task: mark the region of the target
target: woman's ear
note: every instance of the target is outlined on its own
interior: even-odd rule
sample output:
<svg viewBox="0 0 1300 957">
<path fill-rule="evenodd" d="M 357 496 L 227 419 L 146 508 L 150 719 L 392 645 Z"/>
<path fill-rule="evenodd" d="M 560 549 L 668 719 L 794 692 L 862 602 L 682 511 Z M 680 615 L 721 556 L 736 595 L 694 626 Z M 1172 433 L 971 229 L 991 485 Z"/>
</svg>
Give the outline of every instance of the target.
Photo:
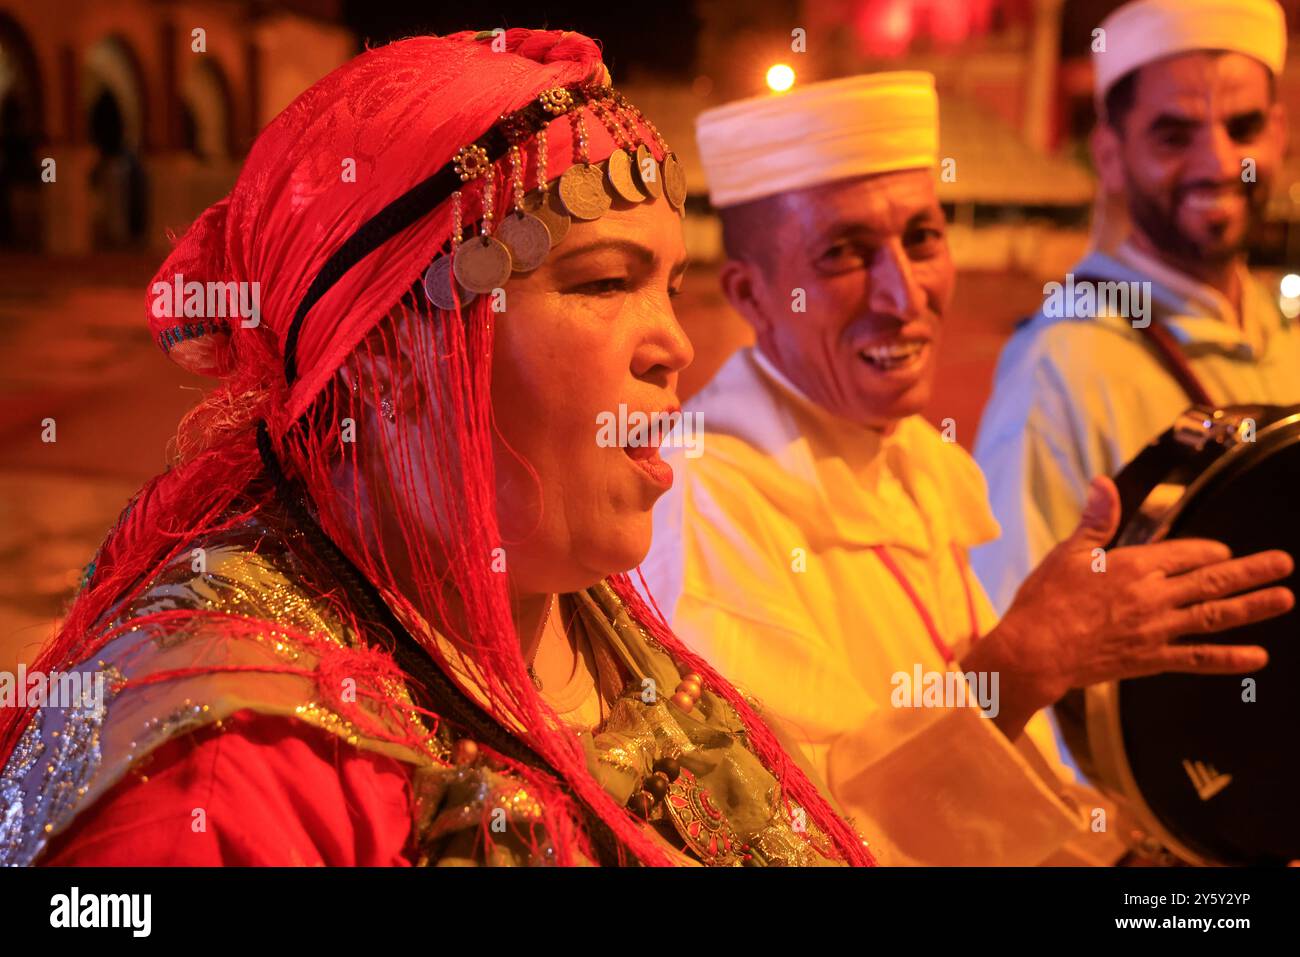
<svg viewBox="0 0 1300 957">
<path fill-rule="evenodd" d="M 369 348 L 365 342 L 351 353 L 340 367 L 337 374 L 357 409 L 357 420 L 353 425 L 353 429 L 366 430 L 376 428 L 391 431 L 399 411 L 410 403 L 401 391 L 403 383 L 394 381 L 394 369 L 405 365 L 395 351 L 399 347 L 389 331 L 377 329 L 368 338 Z"/>
</svg>

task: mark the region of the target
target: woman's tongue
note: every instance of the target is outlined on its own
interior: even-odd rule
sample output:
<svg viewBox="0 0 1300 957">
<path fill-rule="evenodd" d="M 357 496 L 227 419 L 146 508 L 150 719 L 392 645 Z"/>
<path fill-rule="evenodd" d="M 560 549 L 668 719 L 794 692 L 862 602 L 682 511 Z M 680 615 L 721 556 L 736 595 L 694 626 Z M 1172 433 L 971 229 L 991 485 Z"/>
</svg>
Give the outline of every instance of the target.
<svg viewBox="0 0 1300 957">
<path fill-rule="evenodd" d="M 659 454 L 658 446 L 653 444 L 635 445 L 630 444 L 624 447 L 625 453 L 634 460 L 641 461 L 656 458 Z"/>
</svg>

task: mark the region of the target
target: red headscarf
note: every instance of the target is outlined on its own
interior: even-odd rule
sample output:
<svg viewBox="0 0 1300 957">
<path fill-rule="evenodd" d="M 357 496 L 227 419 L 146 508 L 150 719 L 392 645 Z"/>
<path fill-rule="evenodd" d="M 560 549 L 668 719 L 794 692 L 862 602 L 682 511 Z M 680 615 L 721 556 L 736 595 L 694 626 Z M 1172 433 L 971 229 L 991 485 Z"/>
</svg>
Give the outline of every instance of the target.
<svg viewBox="0 0 1300 957">
<path fill-rule="evenodd" d="M 152 287 L 146 311 L 156 338 L 175 360 L 225 381 L 182 426 L 179 465 L 142 488 L 100 550 L 95 572 L 34 667 L 54 668 L 85 660 L 109 639 L 94 628 L 103 613 L 199 536 L 219 529 L 233 500 L 263 468 L 252 426 L 263 419 L 286 471 L 304 484 L 326 532 L 386 600 L 434 661 L 450 675 L 448 653 L 429 630 L 432 622 L 472 665 L 493 713 L 503 724 L 528 729 L 521 736 L 559 777 L 505 760 L 543 799 L 546 826 L 562 864 L 587 845 L 573 797 L 606 824 L 624 854 L 653 865 L 669 862 L 663 851 L 590 775 L 578 739 L 540 698 L 528 677 L 513 622 L 506 576 L 491 570 L 491 556 L 501 543 L 496 519 L 490 386 L 491 314 L 487 295 L 452 313 L 434 310 L 417 290 L 420 276 L 452 235 L 452 203 L 443 202 L 346 270 L 301 318 L 293 348 L 297 377 L 285 379 L 285 353 L 294 319 L 317 277 L 342 246 L 395 199 L 426 180 L 507 114 L 525 107 L 546 90 L 609 82 L 595 42 L 577 33 L 513 29 L 501 33 L 412 38 L 366 52 L 308 89 L 258 136 L 232 192 L 196 220 L 154 278 L 165 287 L 177 281 L 259 283 L 261 308 L 255 324 L 232 318 L 228 330 L 160 314 Z M 400 588 L 383 553 L 355 532 L 375 503 L 343 500 L 333 482 L 338 468 L 374 469 L 337 438 L 338 419 L 377 408 L 384 388 L 371 372 L 377 353 L 413 371 L 420 388 L 389 396 L 402 420 L 437 414 L 441 427 L 435 440 L 402 432 L 383 449 L 403 465 L 368 477 L 401 491 L 398 517 L 415 588 Z M 610 580 L 632 614 L 681 665 L 730 702 L 748 728 L 750 744 L 781 783 L 787 802 L 801 804 L 850 863 L 874 863 L 857 836 L 834 813 L 735 689 L 680 643 L 659 615 L 646 608 L 624 575 Z M 561 116 L 547 126 L 547 180 L 576 162 L 572 116 Z M 588 161 L 601 162 L 619 145 L 602 120 L 587 111 Z M 0 756 L 8 756 L 25 722 L 23 713 L 0 716 Z M 416 510 L 435 499 L 445 513 L 432 542 Z M 632 127 L 659 160 L 665 155 L 656 131 L 638 113 Z M 481 195 L 467 189 L 462 209 L 467 233 L 482 211 Z M 508 209 L 510 178 L 505 163 L 498 164 L 495 208 Z M 525 151 L 525 188 L 537 183 L 536 142 Z M 436 323 L 434 343 L 416 330 Z M 391 664 L 375 660 L 375 674 L 391 674 Z"/>
</svg>

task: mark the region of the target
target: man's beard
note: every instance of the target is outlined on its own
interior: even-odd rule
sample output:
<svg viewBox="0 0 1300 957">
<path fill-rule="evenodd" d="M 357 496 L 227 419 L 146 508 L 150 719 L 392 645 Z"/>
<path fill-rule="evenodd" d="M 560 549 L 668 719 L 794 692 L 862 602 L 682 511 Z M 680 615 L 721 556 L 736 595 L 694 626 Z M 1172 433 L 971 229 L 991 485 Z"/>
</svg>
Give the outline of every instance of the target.
<svg viewBox="0 0 1300 957">
<path fill-rule="evenodd" d="M 1178 260 L 1214 266 L 1226 264 L 1244 252 L 1263 215 L 1263 208 L 1268 192 L 1262 180 L 1242 184 L 1245 196 L 1246 219 L 1241 237 L 1238 241 L 1229 245 L 1210 245 L 1191 236 L 1178 224 L 1177 215 L 1182 195 L 1188 187 L 1178 187 L 1175 191 L 1171 208 L 1167 211 L 1154 196 L 1142 190 L 1127 169 L 1125 173 L 1128 211 L 1133 223 L 1143 232 L 1156 248 Z"/>
</svg>

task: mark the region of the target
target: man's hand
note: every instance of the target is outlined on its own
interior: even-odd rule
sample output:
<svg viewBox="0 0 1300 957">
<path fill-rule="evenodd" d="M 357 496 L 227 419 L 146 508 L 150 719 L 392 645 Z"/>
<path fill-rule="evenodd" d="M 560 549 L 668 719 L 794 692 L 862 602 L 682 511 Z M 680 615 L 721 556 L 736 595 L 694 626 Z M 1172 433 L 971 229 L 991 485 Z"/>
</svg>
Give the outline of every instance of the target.
<svg viewBox="0 0 1300 957">
<path fill-rule="evenodd" d="M 1115 549 L 1105 554 L 1105 571 L 1094 571 L 1095 551 L 1113 538 L 1120 516 L 1119 494 L 1110 479 L 1094 479 L 1080 524 L 1071 537 L 1056 547 L 1024 582 L 999 626 L 974 644 L 962 663 L 963 670 L 1000 672 L 1001 705 L 997 725 L 1012 739 L 1036 711 L 1057 701 L 1067 690 L 1099 682 L 1170 672 L 1225 674 L 1248 672 L 1264 667 L 1268 659 L 1263 647 L 1173 643 L 1179 636 L 1212 633 L 1275 617 L 1290 610 L 1295 602 L 1289 588 L 1260 586 L 1289 576 L 1294 566 L 1288 553 L 1274 550 L 1234 559 L 1225 544 L 1203 539 L 1183 539 Z"/>
</svg>

